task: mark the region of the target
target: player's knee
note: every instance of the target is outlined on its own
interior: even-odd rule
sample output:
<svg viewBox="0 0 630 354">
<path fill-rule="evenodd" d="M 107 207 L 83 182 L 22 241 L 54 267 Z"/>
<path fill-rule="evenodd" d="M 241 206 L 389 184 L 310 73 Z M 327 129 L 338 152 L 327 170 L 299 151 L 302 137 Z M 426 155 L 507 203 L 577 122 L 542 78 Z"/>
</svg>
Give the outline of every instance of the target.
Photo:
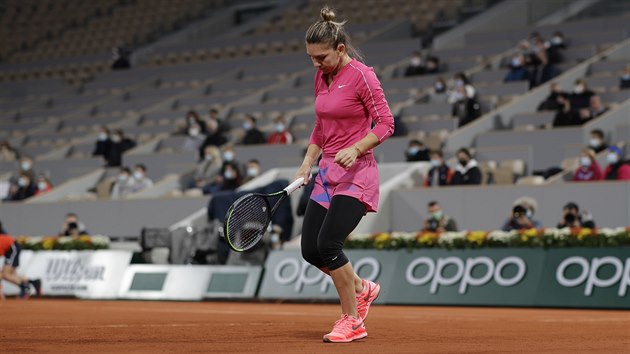
<svg viewBox="0 0 630 354">
<path fill-rule="evenodd" d="M 318 250 L 321 257 L 323 261 L 330 270 L 334 270 L 346 264 L 348 260 L 342 250 L 343 244 L 332 240 L 324 240 L 326 239 L 318 241 Z"/>
<path fill-rule="evenodd" d="M 303 259 L 316 267 L 320 268 L 324 265 L 319 254 L 317 250 L 305 248 L 303 247 L 301 250 Z"/>
</svg>

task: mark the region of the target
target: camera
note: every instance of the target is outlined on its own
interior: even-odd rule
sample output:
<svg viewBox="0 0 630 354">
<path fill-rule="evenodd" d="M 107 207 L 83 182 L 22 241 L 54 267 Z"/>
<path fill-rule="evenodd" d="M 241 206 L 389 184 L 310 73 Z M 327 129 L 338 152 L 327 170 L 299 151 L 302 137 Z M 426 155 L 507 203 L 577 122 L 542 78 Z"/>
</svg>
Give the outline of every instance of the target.
<svg viewBox="0 0 630 354">
<path fill-rule="evenodd" d="M 78 224 L 75 222 L 72 222 L 68 223 L 68 227 L 67 225 L 68 230 L 77 229 L 78 229 Z"/>
<path fill-rule="evenodd" d="M 577 216 L 575 214 L 571 213 L 567 213 L 564 217 L 564 220 L 565 224 L 572 224 L 577 220 Z"/>
<path fill-rule="evenodd" d="M 519 205 L 515 205 L 517 206 L 514 206 L 512 212 L 512 216 L 514 219 L 518 219 L 523 216 L 526 215 L 526 210 L 523 206 Z"/>
</svg>

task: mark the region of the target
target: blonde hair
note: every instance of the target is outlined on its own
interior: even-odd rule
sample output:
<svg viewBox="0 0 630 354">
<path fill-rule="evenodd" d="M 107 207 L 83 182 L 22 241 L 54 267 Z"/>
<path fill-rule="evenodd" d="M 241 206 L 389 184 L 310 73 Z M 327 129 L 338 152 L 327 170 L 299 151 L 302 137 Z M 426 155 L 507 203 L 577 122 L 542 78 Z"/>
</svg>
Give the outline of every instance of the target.
<svg viewBox="0 0 630 354">
<path fill-rule="evenodd" d="M 349 56 L 358 60 L 363 61 L 363 58 L 360 52 L 352 46 L 349 36 L 345 30 L 344 26 L 347 21 L 337 22 L 334 21 L 336 16 L 333 10 L 328 7 L 321 8 L 320 15 L 321 19 L 311 24 L 306 33 L 305 38 L 306 43 L 311 44 L 329 44 L 332 48 L 336 49 L 339 44 L 344 44 L 344 45 Z"/>
</svg>

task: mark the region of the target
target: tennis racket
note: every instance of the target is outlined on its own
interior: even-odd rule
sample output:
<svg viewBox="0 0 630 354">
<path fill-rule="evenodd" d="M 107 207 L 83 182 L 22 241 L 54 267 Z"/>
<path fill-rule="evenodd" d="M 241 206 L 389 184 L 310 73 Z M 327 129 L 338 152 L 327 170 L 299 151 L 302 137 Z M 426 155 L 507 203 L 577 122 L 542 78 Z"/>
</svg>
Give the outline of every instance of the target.
<svg viewBox="0 0 630 354">
<path fill-rule="evenodd" d="M 230 248 L 237 252 L 242 252 L 250 249 L 258 243 L 266 231 L 274 213 L 283 200 L 303 184 L 304 178 L 300 177 L 281 191 L 270 194 L 249 193 L 240 197 L 231 205 L 226 214 L 224 225 L 224 235 Z M 275 204 L 271 204 L 275 199 Z"/>
</svg>

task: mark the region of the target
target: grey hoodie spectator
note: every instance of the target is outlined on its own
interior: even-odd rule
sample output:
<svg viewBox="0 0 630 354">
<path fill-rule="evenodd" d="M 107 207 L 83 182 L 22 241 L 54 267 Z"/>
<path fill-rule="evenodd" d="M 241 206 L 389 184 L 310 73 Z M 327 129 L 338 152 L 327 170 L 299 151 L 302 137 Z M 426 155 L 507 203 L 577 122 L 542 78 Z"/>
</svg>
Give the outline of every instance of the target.
<svg viewBox="0 0 630 354">
<path fill-rule="evenodd" d="M 112 199 L 118 199 L 126 197 L 128 195 L 133 193 L 132 185 L 133 183 L 131 172 L 128 167 L 121 167 L 121 168 L 112 189 L 111 196 Z"/>
<path fill-rule="evenodd" d="M 133 182 L 131 187 L 132 193 L 137 193 L 153 186 L 153 181 L 146 176 L 146 167 L 142 164 L 138 164 L 134 166 L 133 177 Z"/>
</svg>

